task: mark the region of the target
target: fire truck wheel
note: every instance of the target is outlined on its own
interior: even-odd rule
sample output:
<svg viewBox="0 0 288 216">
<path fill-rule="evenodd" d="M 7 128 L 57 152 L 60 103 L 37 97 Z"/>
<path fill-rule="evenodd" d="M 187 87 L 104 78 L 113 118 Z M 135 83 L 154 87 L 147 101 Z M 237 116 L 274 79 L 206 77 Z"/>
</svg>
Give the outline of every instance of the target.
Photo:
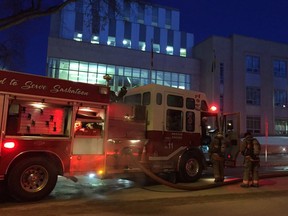
<svg viewBox="0 0 288 216">
<path fill-rule="evenodd" d="M 7 180 L 7 185 L 10 196 L 15 199 L 19 201 L 35 201 L 40 200 L 45 197 L 49 195 L 54 188 L 56 184 L 57 180 L 57 173 L 55 168 L 54 168 L 52 163 L 48 161 L 43 158 L 37 157 L 37 158 L 33 157 L 31 158 L 27 158 L 18 162 L 9 172 Z"/>
<path fill-rule="evenodd" d="M 192 152 L 186 152 L 182 157 L 179 166 L 179 173 L 180 181 L 183 182 L 194 182 L 198 180 L 201 176 L 202 175 L 203 167 L 201 160 L 201 159 L 199 156 Z"/>
</svg>

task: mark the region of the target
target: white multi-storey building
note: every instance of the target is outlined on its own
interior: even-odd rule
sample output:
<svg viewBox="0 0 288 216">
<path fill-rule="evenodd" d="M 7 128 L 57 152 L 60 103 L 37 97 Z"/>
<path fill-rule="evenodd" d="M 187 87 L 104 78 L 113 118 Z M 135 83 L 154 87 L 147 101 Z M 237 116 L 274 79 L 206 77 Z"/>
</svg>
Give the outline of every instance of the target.
<svg viewBox="0 0 288 216">
<path fill-rule="evenodd" d="M 275 42 L 237 35 L 234 35 L 228 38 L 213 36 L 193 47 L 194 57 L 201 59 L 200 79 L 201 81 L 200 88 L 207 93 L 210 99 L 218 103 L 222 112 L 240 112 L 241 116 L 241 129 L 243 133 L 247 130 L 257 135 L 288 135 L 288 106 L 287 89 L 288 78 L 287 74 L 288 52 L 288 44 L 279 43 Z"/>
<path fill-rule="evenodd" d="M 177 9 L 148 4 L 140 1 L 132 1 L 122 0 L 106 1 L 98 0 L 94 1 L 82 0 L 71 4 L 66 7 L 59 13 L 52 17 L 51 26 L 51 33 L 49 38 L 48 55 L 48 75 L 52 77 L 90 83 L 104 83 L 103 75 L 108 74 L 112 77 L 110 85 L 113 90 L 117 91 L 124 85 L 128 87 L 153 83 L 181 88 L 185 89 L 198 88 L 198 82 L 199 60 L 192 60 L 192 48 L 194 44 L 194 36 L 190 33 L 180 32 L 179 27 L 180 12 Z M 117 2 L 117 12 L 113 11 L 105 2 Z"/>
</svg>

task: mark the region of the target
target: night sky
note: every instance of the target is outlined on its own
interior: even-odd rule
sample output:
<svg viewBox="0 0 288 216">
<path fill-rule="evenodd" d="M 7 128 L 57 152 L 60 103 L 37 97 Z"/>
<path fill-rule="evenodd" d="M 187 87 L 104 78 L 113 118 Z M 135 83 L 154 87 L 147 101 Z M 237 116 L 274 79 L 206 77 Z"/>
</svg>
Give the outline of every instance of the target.
<svg viewBox="0 0 288 216">
<path fill-rule="evenodd" d="M 288 0 L 198 0 L 145 0 L 147 1 L 180 9 L 180 30 L 186 32 L 193 33 L 196 44 L 204 40 L 213 35 L 228 37 L 233 34 L 237 34 L 256 38 L 284 43 L 288 43 Z M 8 37 L 14 36 L 18 40 L 18 49 L 22 51 L 23 55 L 18 58 L 21 61 L 25 62 L 24 66 L 19 67 L 15 66 L 14 70 L 35 74 L 46 75 L 46 70 L 47 38 L 49 31 L 49 17 L 45 17 L 29 21 L 25 23 L 4 31 L 0 32 L 0 39 L 5 33 L 9 32 Z"/>
<path fill-rule="evenodd" d="M 288 44 L 288 0 L 150 0 L 148 1 L 160 4 L 166 3 L 165 5 L 177 8 L 180 10 L 180 22 L 181 30 L 187 32 L 194 33 L 195 43 L 202 41 L 212 35 L 228 37 L 233 34 L 237 34 L 266 40 L 270 40 Z"/>
</svg>

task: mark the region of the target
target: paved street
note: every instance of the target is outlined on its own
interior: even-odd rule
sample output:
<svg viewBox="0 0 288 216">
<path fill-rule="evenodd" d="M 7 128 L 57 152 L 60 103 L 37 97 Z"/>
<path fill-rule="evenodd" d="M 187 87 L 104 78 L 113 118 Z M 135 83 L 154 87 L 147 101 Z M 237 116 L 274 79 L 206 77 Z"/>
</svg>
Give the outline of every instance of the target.
<svg viewBox="0 0 288 216">
<path fill-rule="evenodd" d="M 246 214 L 253 215 L 287 215 L 288 209 L 284 208 L 287 202 L 288 189 L 287 185 L 288 177 L 287 167 L 285 165 L 287 155 L 279 156 L 273 160 L 269 161 L 262 161 L 260 172 L 262 177 L 260 181 L 260 188 L 243 188 L 239 187 L 242 174 L 242 167 L 232 168 L 226 168 L 226 182 L 232 181 L 234 184 L 228 184 L 224 186 L 216 187 L 213 181 L 211 169 L 208 169 L 203 178 L 199 182 L 185 185 L 190 187 L 207 186 L 214 186 L 209 189 L 191 191 L 179 190 L 162 185 L 152 185 L 144 187 L 140 187 L 131 181 L 115 179 L 107 180 L 90 179 L 87 177 L 81 177 L 77 183 L 75 183 L 60 176 L 57 186 L 48 198 L 39 202 L 31 203 L 16 203 L 6 199 L 1 201 L 0 206 L 0 216 L 21 216 L 32 215 L 36 213 L 39 215 L 72 215 L 76 216 L 89 215 L 135 215 L 175 215 L 179 214 L 186 215 L 211 215 L 212 211 L 217 215 L 228 216 L 242 215 Z M 271 173 L 281 177 L 270 177 Z"/>
</svg>

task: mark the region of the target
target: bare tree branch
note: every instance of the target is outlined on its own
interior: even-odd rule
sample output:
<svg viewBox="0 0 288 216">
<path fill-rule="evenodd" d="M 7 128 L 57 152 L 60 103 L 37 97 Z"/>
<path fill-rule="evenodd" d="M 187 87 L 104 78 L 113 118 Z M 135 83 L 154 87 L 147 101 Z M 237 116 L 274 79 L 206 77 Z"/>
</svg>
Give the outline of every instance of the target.
<svg viewBox="0 0 288 216">
<path fill-rule="evenodd" d="M 75 2 L 78 0 L 67 0 L 57 5 L 52 6 L 44 9 L 41 9 L 41 5 L 42 1 L 41 0 L 37 0 L 36 3 L 33 0 L 31 7 L 16 14 L 3 18 L 0 19 L 0 30 L 3 30 L 22 23 L 30 19 L 49 15 L 55 13 L 59 11 L 69 4 L 73 2 Z"/>
</svg>

